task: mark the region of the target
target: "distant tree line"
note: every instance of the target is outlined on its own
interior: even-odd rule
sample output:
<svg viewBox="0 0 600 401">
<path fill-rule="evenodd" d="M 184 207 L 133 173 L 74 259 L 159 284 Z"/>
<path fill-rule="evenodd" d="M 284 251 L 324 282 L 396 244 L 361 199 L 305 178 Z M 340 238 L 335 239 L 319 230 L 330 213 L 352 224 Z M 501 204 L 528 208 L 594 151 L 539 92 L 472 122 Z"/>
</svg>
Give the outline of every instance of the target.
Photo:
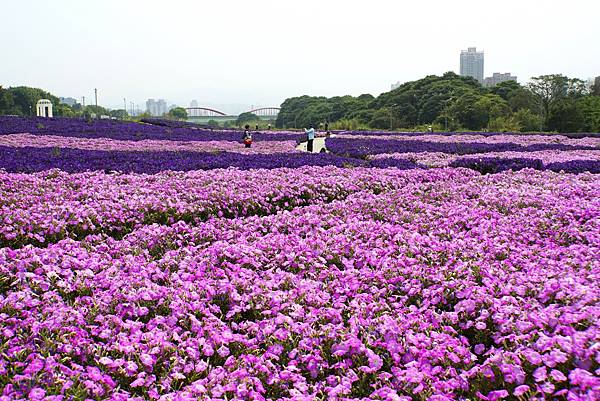
<svg viewBox="0 0 600 401">
<path fill-rule="evenodd" d="M 64 117 L 80 117 L 89 118 L 93 116 L 101 116 L 103 115 L 120 119 L 129 119 L 131 115 L 124 109 L 118 109 L 110 110 L 101 106 L 91 105 L 84 106 L 80 103 L 76 103 L 72 106 L 60 102 L 58 97 L 48 92 L 38 88 L 33 88 L 24 86 L 4 88 L 0 85 L 0 115 L 35 116 L 36 112 L 36 103 L 41 99 L 47 99 L 51 101 L 53 105 L 53 115 Z M 184 120 L 187 119 L 187 112 L 184 108 L 176 107 L 169 111 L 165 116 L 167 118 Z M 149 116 L 148 114 L 140 117 Z"/>
<path fill-rule="evenodd" d="M 545 75 L 532 78 L 526 86 L 513 81 L 504 82 L 490 88 L 485 88 L 474 79 L 449 72 L 441 76 L 428 76 L 419 80 L 405 83 L 396 89 L 374 97 L 370 95 L 331 97 L 333 98 L 304 96 L 285 99 L 275 125 L 280 128 L 303 127 L 328 123 L 332 128 L 413 129 L 422 129 L 431 124 L 435 130 L 544 131 L 573 132 L 600 132 L 600 87 L 588 88 L 582 80 L 561 75 Z"/>
</svg>

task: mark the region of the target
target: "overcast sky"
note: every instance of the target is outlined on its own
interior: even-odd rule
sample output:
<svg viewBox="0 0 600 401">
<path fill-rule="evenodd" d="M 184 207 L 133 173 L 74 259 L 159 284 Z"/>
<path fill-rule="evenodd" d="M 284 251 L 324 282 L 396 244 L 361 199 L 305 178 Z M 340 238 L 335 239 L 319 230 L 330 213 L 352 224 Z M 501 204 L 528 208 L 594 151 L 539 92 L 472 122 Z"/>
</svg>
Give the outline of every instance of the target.
<svg viewBox="0 0 600 401">
<path fill-rule="evenodd" d="M 418 79 L 430 74 L 459 70 L 459 51 L 473 45 L 485 51 L 485 76 L 497 72 L 512 72 L 523 83 L 535 75 L 557 73 L 584 79 L 600 75 L 600 0 L 545 1 L 521 0 L 473 1 L 469 0 L 369 1 L 339 0 L 209 0 L 103 0 L 99 1 L 65 0 L 0 0 L 0 86 L 26 85 L 43 88 L 57 95 L 92 99 L 95 86 L 99 91 L 99 104 L 115 108 L 123 104 L 123 97 L 142 105 L 147 98 L 164 98 L 171 102 L 186 106 L 194 98 L 202 105 L 277 106 L 288 97 L 305 94 L 326 96 L 369 93 L 375 95 L 389 90 L 392 83 Z"/>
</svg>

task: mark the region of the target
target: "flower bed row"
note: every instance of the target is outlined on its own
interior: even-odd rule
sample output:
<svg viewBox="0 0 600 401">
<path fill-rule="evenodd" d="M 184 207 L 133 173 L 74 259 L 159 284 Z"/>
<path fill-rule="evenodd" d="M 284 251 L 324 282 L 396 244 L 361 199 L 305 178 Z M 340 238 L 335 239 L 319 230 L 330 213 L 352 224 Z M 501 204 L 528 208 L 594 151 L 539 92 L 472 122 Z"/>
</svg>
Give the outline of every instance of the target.
<svg viewBox="0 0 600 401">
<path fill-rule="evenodd" d="M 241 142 L 242 131 L 201 129 L 193 128 L 173 128 L 154 125 L 112 120 L 95 120 L 89 121 L 73 118 L 47 118 L 0 116 L 0 135 L 27 133 L 38 135 L 55 135 L 80 138 L 106 138 L 131 141 L 150 140 L 195 141 L 224 141 Z M 289 140 L 299 142 L 305 138 L 305 134 L 297 132 L 283 131 L 254 132 L 253 141 L 284 141 Z"/>
<path fill-rule="evenodd" d="M 230 141 L 183 141 L 161 140 L 147 140 L 133 141 L 104 138 L 77 138 L 54 135 L 10 134 L 0 136 L 0 146 L 21 148 L 25 147 L 40 148 L 57 148 L 54 152 L 58 152 L 62 149 L 75 149 L 99 151 L 158 152 L 229 152 L 247 154 L 264 154 L 275 153 L 296 152 L 296 141 L 259 141 L 249 148 L 244 147 L 243 143 Z"/>
<path fill-rule="evenodd" d="M 18 247 L 27 244 L 43 244 L 52 243 L 64 238 L 82 238 L 87 234 L 102 233 L 119 237 L 142 225 L 156 223 L 171 224 L 179 220 L 195 223 L 214 217 L 232 217 L 271 214 L 296 207 L 342 199 L 352 193 L 363 190 L 378 192 L 403 185 L 406 181 L 400 170 L 378 171 L 360 168 L 350 169 L 331 167 L 305 167 L 294 169 L 262 170 L 243 171 L 235 169 L 187 172 L 166 172 L 153 175 L 88 173 L 70 174 L 56 170 L 35 174 L 18 174 L 0 173 L 0 246 Z M 441 172 L 422 172 L 418 180 L 427 181 L 448 177 L 448 173 Z M 455 173 L 459 178 L 463 173 Z"/>
<path fill-rule="evenodd" d="M 566 136 L 557 134 L 553 135 L 521 134 L 499 134 L 491 135 L 483 133 L 456 133 L 452 135 L 429 134 L 422 134 L 417 137 L 403 134 L 381 135 L 374 137 L 369 135 L 355 134 L 345 134 L 342 139 L 366 139 L 389 140 L 401 141 L 403 140 L 439 143 L 456 143 L 511 144 L 526 146 L 541 144 L 558 144 L 574 146 L 585 146 L 600 149 L 600 137 L 586 137 L 574 139 Z"/>
<path fill-rule="evenodd" d="M 598 145 L 586 144 L 582 145 L 549 141 L 545 142 L 538 141 L 519 143 L 519 139 L 512 143 L 508 137 L 507 142 L 497 141 L 464 141 L 460 140 L 454 141 L 428 141 L 414 138 L 404 139 L 358 138 L 338 137 L 326 138 L 326 146 L 329 151 L 335 154 L 350 157 L 365 158 L 371 155 L 386 153 L 410 153 L 433 152 L 455 154 L 459 155 L 494 152 L 529 152 L 547 150 L 598 150 Z"/>
<path fill-rule="evenodd" d="M 191 227 L 186 224 L 143 227 L 121 240 L 98 236 L 79 242 L 66 240 L 45 248 L 0 249 L 0 325 L 5 341 L 0 344 L 0 377 L 3 397 L 37 399 L 57 395 L 76 400 L 89 398 L 140 399 L 359 400 L 545 399 L 597 400 L 600 395 L 599 313 L 600 178 L 592 175 L 567 175 L 530 171 L 482 177 L 467 170 L 398 171 L 404 185 L 380 193 L 360 192 L 328 205 L 318 204 L 275 215 L 231 220 L 216 219 Z M 446 179 L 422 180 L 430 175 L 447 174 Z M 338 171 L 332 170 L 328 179 L 341 181 Z"/>
<path fill-rule="evenodd" d="M 600 133 L 587 133 L 583 132 L 571 133 L 561 133 L 525 132 L 516 132 L 512 133 L 508 132 L 412 132 L 408 131 L 404 132 L 396 131 L 364 131 L 360 130 L 350 131 L 339 131 L 333 131 L 334 135 L 344 136 L 389 137 L 413 137 L 436 136 L 452 137 L 451 136 L 475 135 L 483 137 L 516 136 L 522 136 L 526 137 L 535 136 L 544 136 L 548 140 L 558 137 L 564 137 L 576 139 L 591 138 L 600 138 Z"/>
<path fill-rule="evenodd" d="M 9 172 L 28 173 L 44 171 L 55 168 L 74 173 L 89 171 L 114 171 L 152 174 L 170 170 L 175 171 L 185 171 L 218 169 L 232 167 L 243 169 L 272 169 L 284 167 L 295 168 L 303 166 L 339 166 L 365 164 L 361 160 L 336 156 L 332 154 L 313 154 L 290 151 L 283 153 L 267 153 L 255 152 L 240 153 L 239 144 L 234 144 L 235 152 L 223 151 L 204 152 L 190 151 L 115 151 L 46 147 L 24 147 L 0 146 L 0 168 Z M 251 149 L 262 149 L 262 143 L 255 143 Z"/>
<path fill-rule="evenodd" d="M 531 152 L 495 152 L 465 155 L 456 155 L 445 153 L 424 152 L 420 153 L 397 153 L 373 155 L 369 157 L 371 165 L 378 167 L 398 167 L 403 169 L 412 168 L 450 167 L 461 167 L 470 168 L 483 173 L 494 173 L 509 170 L 519 170 L 525 168 L 533 168 L 539 170 L 563 171 L 571 173 L 579 173 L 583 172 L 600 173 L 600 150 L 557 151 L 553 150 Z"/>
</svg>

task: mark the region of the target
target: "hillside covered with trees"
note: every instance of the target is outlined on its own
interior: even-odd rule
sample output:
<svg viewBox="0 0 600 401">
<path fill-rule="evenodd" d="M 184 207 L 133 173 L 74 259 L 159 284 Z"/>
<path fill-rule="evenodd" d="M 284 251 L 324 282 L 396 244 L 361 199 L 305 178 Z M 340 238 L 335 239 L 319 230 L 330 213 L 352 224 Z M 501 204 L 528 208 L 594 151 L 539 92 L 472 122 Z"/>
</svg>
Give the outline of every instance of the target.
<svg viewBox="0 0 600 401">
<path fill-rule="evenodd" d="M 0 85 L 0 115 L 7 115 L 26 116 L 35 115 L 35 106 L 38 100 L 43 99 L 47 99 L 51 101 L 53 105 L 53 112 L 54 116 L 63 117 L 89 117 L 92 115 L 103 115 L 113 117 L 119 119 L 127 119 L 130 117 L 126 110 L 122 109 L 118 109 L 110 110 L 102 106 L 88 105 L 84 107 L 81 103 L 77 103 L 72 106 L 62 103 L 58 97 L 42 89 L 23 86 L 4 88 Z M 187 113 L 185 109 L 180 107 L 176 107 L 168 112 L 165 116 L 166 118 L 183 120 L 187 119 Z M 151 117 L 149 114 L 143 114 L 138 118 L 146 118 Z"/>
<path fill-rule="evenodd" d="M 472 78 L 459 76 L 451 71 L 441 76 L 431 75 L 419 80 L 405 83 L 398 88 L 375 97 L 370 95 L 327 97 L 302 96 L 286 99 L 282 106 L 276 124 L 280 128 L 302 127 L 329 122 L 333 128 L 422 129 L 427 125 L 432 125 L 435 130 L 543 131 L 574 132 L 600 132 L 600 87 L 589 90 L 583 81 L 561 75 L 547 75 L 532 78 L 526 86 L 513 81 L 505 82 L 490 88 L 485 88 Z"/>
</svg>

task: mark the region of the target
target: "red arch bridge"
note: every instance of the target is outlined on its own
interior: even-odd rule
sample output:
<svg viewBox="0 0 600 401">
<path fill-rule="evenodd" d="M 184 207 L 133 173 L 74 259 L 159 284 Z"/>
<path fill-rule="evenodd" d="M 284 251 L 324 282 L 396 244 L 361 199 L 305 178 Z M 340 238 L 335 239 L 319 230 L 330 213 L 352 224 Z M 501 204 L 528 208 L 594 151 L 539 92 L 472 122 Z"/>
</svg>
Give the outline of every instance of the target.
<svg viewBox="0 0 600 401">
<path fill-rule="evenodd" d="M 201 107 L 188 107 L 186 110 L 188 114 L 188 118 L 193 119 L 204 119 L 208 118 L 218 120 L 228 119 L 230 120 L 237 119 L 237 116 L 233 115 L 229 115 L 223 112 L 211 108 Z M 263 119 L 275 119 L 280 111 L 280 107 L 264 107 L 249 110 L 246 112 L 252 113 Z"/>
</svg>

